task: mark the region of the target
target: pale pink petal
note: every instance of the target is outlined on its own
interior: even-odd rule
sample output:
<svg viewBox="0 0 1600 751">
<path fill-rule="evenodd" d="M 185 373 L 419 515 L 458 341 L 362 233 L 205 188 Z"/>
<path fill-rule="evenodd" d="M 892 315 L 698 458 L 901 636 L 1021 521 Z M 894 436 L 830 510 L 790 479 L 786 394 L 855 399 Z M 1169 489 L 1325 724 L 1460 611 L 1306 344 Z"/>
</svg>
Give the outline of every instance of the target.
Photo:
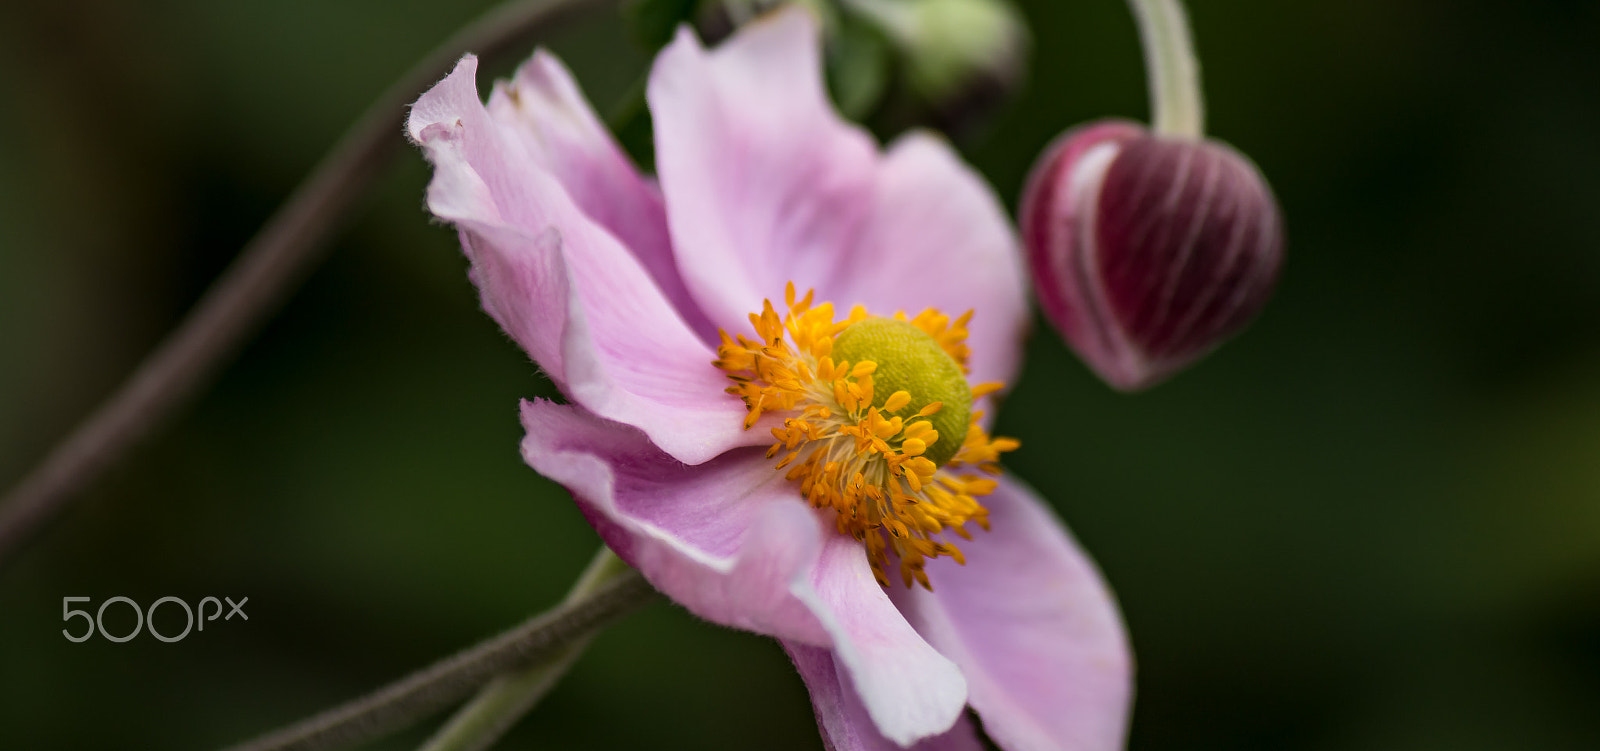
<svg viewBox="0 0 1600 751">
<path fill-rule="evenodd" d="M 950 729 L 966 702 L 966 689 L 959 670 L 915 632 L 872 576 L 861 543 L 837 532 L 801 499 L 794 485 L 757 449 L 738 450 L 691 468 L 662 453 L 638 430 L 590 416 L 577 407 L 525 401 L 523 456 L 536 470 L 567 487 L 609 546 L 665 593 L 702 618 L 834 651 L 883 736 L 905 744 Z"/>
<path fill-rule="evenodd" d="M 793 590 L 808 590 L 827 530 L 759 449 L 736 450 L 699 466 L 687 466 L 660 451 L 638 430 L 591 416 L 575 406 L 536 401 L 522 403 L 522 419 L 526 432 L 521 451 L 531 467 L 567 488 L 611 549 L 648 578 L 652 585 L 697 615 L 722 624 L 816 644 L 829 644 L 830 637 L 807 605 L 794 596 Z"/>
<path fill-rule="evenodd" d="M 901 615 L 871 571 L 862 543 L 837 532 L 826 537 L 810 591 L 799 592 L 834 638 L 833 653 L 880 734 L 902 745 L 947 731 L 960 716 L 967 701 L 967 687 L 958 667 L 928 644 Z"/>
<path fill-rule="evenodd" d="M 825 746 L 828 751 L 900 751 L 904 747 L 885 738 L 876 728 L 859 697 L 837 664 L 833 653 L 827 650 L 798 643 L 785 641 L 783 645 L 807 686 Z M 923 740 L 911 746 L 912 751 L 980 751 L 984 748 L 964 713 L 951 729 L 941 734 Z"/>
<path fill-rule="evenodd" d="M 1019 482 L 1007 477 L 986 501 L 993 530 L 960 543 L 967 562 L 964 567 L 942 559 L 926 569 L 935 591 L 897 590 L 894 596 L 903 613 L 930 642 L 960 666 L 969 683 L 969 702 L 981 718 L 987 733 L 1006 751 L 1114 751 L 1123 748 L 1132 693 L 1132 658 L 1117 607 L 1099 572 L 1041 500 Z"/>
<path fill-rule="evenodd" d="M 649 98 L 656 129 L 657 159 L 680 270 L 689 289 L 715 324 L 742 333 L 746 314 L 760 309 L 763 298 L 779 299 L 788 281 L 845 311 L 858 303 L 879 315 L 937 307 L 953 317 L 975 309 L 971 327 L 972 367 L 975 382 L 1013 379 L 1028 318 L 1028 302 L 1018 246 L 1006 214 L 991 189 L 941 139 L 925 133 L 902 137 L 885 156 L 865 132 L 841 119 L 830 106 L 822 79 L 816 24 L 808 12 L 796 7 L 764 17 L 709 53 L 687 29 L 659 56 L 650 80 Z"/>
<path fill-rule="evenodd" d="M 850 253 L 845 256 L 842 283 L 831 299 L 842 305 L 862 304 L 879 315 L 901 310 L 913 315 L 932 306 L 953 317 L 975 311 L 968 328 L 972 382 L 1012 381 L 1020 360 L 1022 340 L 1030 321 L 1027 288 L 1017 241 L 1001 203 L 982 178 L 961 161 L 947 142 L 929 133 L 913 133 L 896 140 L 883 161 L 874 190 L 872 211 Z"/>
<path fill-rule="evenodd" d="M 641 428 L 660 449 L 685 462 L 701 463 L 733 447 L 760 442 L 763 436 L 742 430 L 743 404 L 723 393 L 727 380 L 711 363 L 715 353 L 689 328 L 639 262 L 620 242 L 581 210 L 560 183 L 503 124 L 491 118 L 479 100 L 474 80 L 476 59 L 468 55 L 453 72 L 414 104 L 407 129 L 436 167 L 427 195 L 430 211 L 459 228 L 486 309 L 572 399 L 598 415 Z"/>
<path fill-rule="evenodd" d="M 760 311 L 763 297 L 781 301 L 786 282 L 816 289 L 822 301 L 835 286 L 840 254 L 851 248 L 870 208 L 877 157 L 875 144 L 868 134 L 842 121 L 832 110 L 822 82 L 817 27 L 809 12 L 796 6 L 755 21 L 709 53 L 687 28 L 657 57 L 646 91 L 655 127 L 657 169 L 666 198 L 670 229 L 685 282 L 714 324 L 743 333 L 747 314 Z"/>
<path fill-rule="evenodd" d="M 615 237 L 636 256 L 671 303 L 705 341 L 715 341 L 716 333 L 685 289 L 674 260 L 660 188 L 640 173 L 584 98 L 570 72 L 556 57 L 541 48 L 517 70 L 513 79 L 497 81 L 486 106 L 492 118 L 503 124 L 509 136 L 520 139 L 529 154 L 556 177 L 578 208 Z"/>
</svg>

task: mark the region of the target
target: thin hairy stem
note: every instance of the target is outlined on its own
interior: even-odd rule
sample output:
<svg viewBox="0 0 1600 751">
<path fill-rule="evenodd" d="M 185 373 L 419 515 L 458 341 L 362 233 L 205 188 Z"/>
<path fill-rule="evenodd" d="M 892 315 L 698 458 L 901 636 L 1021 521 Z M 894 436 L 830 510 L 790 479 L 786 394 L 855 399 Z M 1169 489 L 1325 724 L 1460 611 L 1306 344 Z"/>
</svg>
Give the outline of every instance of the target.
<svg viewBox="0 0 1600 751">
<path fill-rule="evenodd" d="M 578 10 L 612 4 L 613 0 L 518 0 L 502 5 L 467 26 L 404 75 L 371 105 L 253 238 L 184 319 L 119 388 L 0 500 L 0 568 L 16 556 L 17 550 L 66 509 L 74 497 L 133 445 L 194 396 L 238 350 L 269 314 L 274 313 L 320 257 L 328 239 L 402 144 L 402 124 L 408 104 L 443 76 L 464 51 L 475 51 L 485 58 L 503 55 Z"/>
<path fill-rule="evenodd" d="M 592 633 L 579 638 L 547 658 L 509 672 L 493 680 L 462 708 L 422 747 L 420 751 L 482 751 L 490 747 L 547 694 L 584 651 L 592 637 Z M 602 548 L 573 587 L 565 602 L 580 601 L 616 577 L 631 572 L 608 548 Z"/>
<path fill-rule="evenodd" d="M 516 628 L 400 680 L 369 695 L 241 745 L 231 747 L 226 751 L 317 751 L 352 747 L 400 730 L 460 700 L 498 676 L 512 674 L 531 665 L 549 665 L 563 657 L 578 644 L 587 642 L 596 631 L 652 600 L 656 592 L 636 571 L 623 567 L 612 572 L 581 597 L 571 597 L 559 607 L 534 618 Z"/>
</svg>

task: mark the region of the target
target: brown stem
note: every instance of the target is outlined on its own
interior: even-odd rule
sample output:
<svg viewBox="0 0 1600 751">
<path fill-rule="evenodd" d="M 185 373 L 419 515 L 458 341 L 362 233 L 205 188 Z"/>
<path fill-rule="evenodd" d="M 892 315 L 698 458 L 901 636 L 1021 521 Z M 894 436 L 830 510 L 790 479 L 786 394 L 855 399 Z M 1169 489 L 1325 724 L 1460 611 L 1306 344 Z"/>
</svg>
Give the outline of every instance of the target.
<svg viewBox="0 0 1600 751">
<path fill-rule="evenodd" d="M 503 634 L 446 659 L 368 695 L 226 751 L 321 751 L 358 746 L 402 729 L 459 700 L 496 677 L 562 656 L 561 652 L 592 637 L 596 631 L 652 600 L 656 591 L 635 571 L 627 569 L 594 589 Z"/>
</svg>

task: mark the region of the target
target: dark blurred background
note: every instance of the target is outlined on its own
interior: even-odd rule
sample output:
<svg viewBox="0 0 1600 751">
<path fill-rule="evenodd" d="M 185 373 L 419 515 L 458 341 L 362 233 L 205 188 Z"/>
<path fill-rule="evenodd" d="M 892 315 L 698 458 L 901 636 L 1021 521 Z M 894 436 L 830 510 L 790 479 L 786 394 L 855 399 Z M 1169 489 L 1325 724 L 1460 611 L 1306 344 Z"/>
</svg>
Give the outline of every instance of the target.
<svg viewBox="0 0 1600 751">
<path fill-rule="evenodd" d="M 1140 662 L 1132 749 L 1600 749 L 1600 86 L 1600 4 L 1570 0 L 1212 0 L 1191 3 L 1214 134 L 1253 157 L 1273 183 L 1287 216 L 1291 253 L 1279 293 L 1253 328 L 1177 379 L 1133 398 L 1108 391 L 1041 325 L 1000 429 L 1025 443 L 1009 464 L 1049 497 L 1101 565 L 1120 598 Z M 240 740 L 354 696 L 518 621 L 557 600 L 599 543 L 563 493 L 519 461 L 516 399 L 550 393 L 527 359 L 479 311 L 453 236 L 421 211 L 425 164 L 408 150 L 340 238 L 327 261 L 198 403 L 103 477 L 75 510 L 0 575 L 0 746 L 10 749 L 204 748 Z M 393 78 L 488 3 L 403 0 L 55 1 L 0 4 L 0 486 L 10 484 L 126 376 L 351 121 Z M 803 687 L 773 641 L 700 623 L 677 607 L 658 603 L 604 634 L 563 684 L 506 742 L 507 749 L 819 749 Z M 1031 159 L 1060 129 L 1101 115 L 1146 116 L 1136 29 L 1120 0 L 1037 0 L 1023 4 L 1037 41 L 1027 88 L 962 148 L 1012 206 Z M 61 597 L 122 595 L 147 606 L 160 597 L 248 596 L 249 621 L 214 622 L 180 642 L 70 643 L 61 635 Z M 623 101 L 649 58 L 610 15 L 566 30 L 553 42 L 603 113 Z M 409 748 L 428 727 L 375 747 Z M 106 621 L 131 628 L 131 612 L 113 606 Z M 168 634 L 182 625 L 175 607 L 157 620 Z"/>
</svg>

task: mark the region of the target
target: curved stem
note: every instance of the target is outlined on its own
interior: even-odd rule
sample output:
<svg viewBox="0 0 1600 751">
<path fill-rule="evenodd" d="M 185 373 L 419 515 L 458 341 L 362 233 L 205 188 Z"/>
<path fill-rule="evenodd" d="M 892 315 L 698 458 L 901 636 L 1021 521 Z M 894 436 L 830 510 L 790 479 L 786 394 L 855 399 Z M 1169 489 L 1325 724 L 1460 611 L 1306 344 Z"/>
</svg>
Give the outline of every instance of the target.
<svg viewBox="0 0 1600 751">
<path fill-rule="evenodd" d="M 409 103 L 448 72 L 460 54 L 473 49 L 487 58 L 503 54 L 577 9 L 607 4 L 615 0 L 519 0 L 499 6 L 460 31 L 410 70 L 367 109 L 207 291 L 181 324 L 145 359 L 125 383 L 0 500 L 0 568 L 46 524 L 62 513 L 73 497 L 138 440 L 191 398 L 241 346 L 268 314 L 275 311 L 320 256 L 326 240 L 378 176 L 401 143 L 401 125 Z"/>
<path fill-rule="evenodd" d="M 579 657 L 595 635 L 591 633 L 582 636 L 547 658 L 502 675 L 487 685 L 422 747 L 419 751 L 481 751 L 488 748 L 541 700 Z M 573 587 L 565 602 L 580 601 L 613 579 L 632 571 L 607 548 L 602 548 Z"/>
<path fill-rule="evenodd" d="M 230 748 L 226 751 L 317 751 L 355 746 L 399 730 L 456 701 L 497 676 L 530 664 L 549 664 L 591 637 L 595 631 L 651 600 L 656 593 L 636 571 L 623 567 L 578 597 L 571 597 L 558 607 L 532 619 L 518 627 L 416 673 L 371 694 L 255 740 Z"/>
<path fill-rule="evenodd" d="M 1204 134 L 1204 104 L 1199 78 L 1199 65 L 1194 53 L 1188 22 L 1181 0 L 1128 0 L 1138 23 L 1145 56 L 1151 99 L 1152 128 L 1159 134 L 1199 139 Z"/>
</svg>

